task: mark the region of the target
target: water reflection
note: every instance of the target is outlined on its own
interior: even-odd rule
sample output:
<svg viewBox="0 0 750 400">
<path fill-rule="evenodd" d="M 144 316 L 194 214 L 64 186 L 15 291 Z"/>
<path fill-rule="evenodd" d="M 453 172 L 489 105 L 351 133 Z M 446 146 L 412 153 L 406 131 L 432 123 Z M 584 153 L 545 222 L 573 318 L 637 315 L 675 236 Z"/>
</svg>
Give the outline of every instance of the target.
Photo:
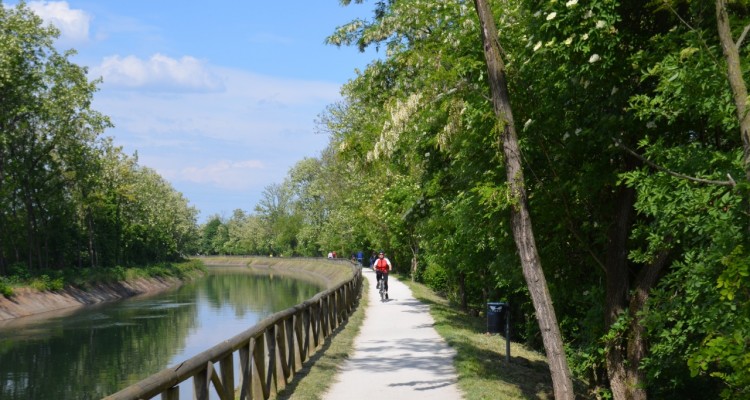
<svg viewBox="0 0 750 400">
<path fill-rule="evenodd" d="M 178 289 L 152 297 L 135 299 L 93 307 L 44 319 L 23 319 L 0 324 L 0 399 L 97 399 L 121 389 L 167 367 L 197 354 L 204 350 L 243 331 L 270 314 L 290 307 L 314 296 L 321 288 L 302 281 L 247 274 L 235 268 L 213 269 L 207 277 L 185 285 Z"/>
</svg>

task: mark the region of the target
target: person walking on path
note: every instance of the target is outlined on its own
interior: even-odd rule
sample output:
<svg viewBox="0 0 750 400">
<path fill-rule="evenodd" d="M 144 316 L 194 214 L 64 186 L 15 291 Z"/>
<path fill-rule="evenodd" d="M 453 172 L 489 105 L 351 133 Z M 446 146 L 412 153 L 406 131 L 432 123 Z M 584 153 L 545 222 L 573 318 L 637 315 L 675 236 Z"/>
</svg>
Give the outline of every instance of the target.
<svg viewBox="0 0 750 400">
<path fill-rule="evenodd" d="M 365 311 L 365 317 L 352 354 L 344 363 L 328 392 L 321 397 L 327 400 L 377 399 L 396 400 L 459 400 L 463 397 L 457 386 L 457 376 L 453 363 L 455 353 L 435 331 L 434 322 L 429 313 L 429 307 L 415 299 L 407 286 L 393 277 L 391 281 L 391 301 L 381 304 L 377 291 L 369 290 L 369 304 Z M 371 270 L 363 270 L 363 275 L 370 283 L 375 275 Z"/>
<path fill-rule="evenodd" d="M 374 262 L 374 268 L 376 272 L 376 278 L 377 280 L 376 289 L 379 289 L 382 284 L 385 291 L 385 299 L 388 300 L 388 277 L 389 273 L 392 269 L 392 265 L 389 259 L 385 257 L 384 252 L 380 251 L 378 255 L 378 259 Z"/>
</svg>

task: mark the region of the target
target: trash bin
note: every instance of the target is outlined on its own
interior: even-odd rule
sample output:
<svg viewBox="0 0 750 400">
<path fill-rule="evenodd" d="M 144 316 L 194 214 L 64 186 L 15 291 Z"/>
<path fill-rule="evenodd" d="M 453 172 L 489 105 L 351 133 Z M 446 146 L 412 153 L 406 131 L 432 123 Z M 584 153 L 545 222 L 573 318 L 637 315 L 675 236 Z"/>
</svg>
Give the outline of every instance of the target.
<svg viewBox="0 0 750 400">
<path fill-rule="evenodd" d="M 487 333 L 504 333 L 506 344 L 506 349 L 505 354 L 506 362 L 511 363 L 510 354 L 510 308 L 508 303 L 498 302 L 487 303 Z M 503 330 L 503 320 L 505 326 Z"/>
<path fill-rule="evenodd" d="M 503 333 L 504 331 L 503 323 L 505 319 L 505 314 L 508 310 L 508 304 L 501 302 L 488 302 L 487 305 L 487 333 Z"/>
</svg>

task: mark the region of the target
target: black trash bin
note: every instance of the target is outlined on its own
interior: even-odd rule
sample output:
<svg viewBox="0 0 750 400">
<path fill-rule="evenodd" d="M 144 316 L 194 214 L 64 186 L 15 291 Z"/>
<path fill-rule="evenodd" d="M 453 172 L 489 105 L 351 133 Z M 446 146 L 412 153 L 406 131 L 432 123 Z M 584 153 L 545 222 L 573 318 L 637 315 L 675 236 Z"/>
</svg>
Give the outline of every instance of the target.
<svg viewBox="0 0 750 400">
<path fill-rule="evenodd" d="M 501 302 L 488 302 L 487 305 L 487 333 L 504 333 L 504 326 L 505 314 L 508 310 L 508 304 Z"/>
<path fill-rule="evenodd" d="M 487 333 L 504 333 L 506 344 L 506 349 L 505 354 L 506 362 L 511 363 L 510 354 L 510 308 L 508 303 L 498 302 L 487 303 Z"/>
</svg>

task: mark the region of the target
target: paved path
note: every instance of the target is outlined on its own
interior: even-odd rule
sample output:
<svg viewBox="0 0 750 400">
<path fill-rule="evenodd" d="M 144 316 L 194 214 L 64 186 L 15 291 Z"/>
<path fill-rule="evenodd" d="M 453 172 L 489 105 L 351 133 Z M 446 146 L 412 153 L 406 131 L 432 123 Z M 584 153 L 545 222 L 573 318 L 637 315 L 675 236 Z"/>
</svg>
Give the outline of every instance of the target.
<svg viewBox="0 0 750 400">
<path fill-rule="evenodd" d="M 433 318 L 429 315 L 429 307 L 415 299 L 407 286 L 389 276 L 389 300 L 383 303 L 375 286 L 375 274 L 368 268 L 364 268 L 365 284 L 370 285 L 369 302 L 361 330 L 355 341 L 354 352 L 344 364 L 342 370 L 336 377 L 333 386 L 323 398 L 327 400 L 376 399 L 396 400 L 405 399 L 456 400 L 462 398 L 456 384 L 457 378 L 452 362 L 455 353 L 435 331 Z"/>
</svg>

